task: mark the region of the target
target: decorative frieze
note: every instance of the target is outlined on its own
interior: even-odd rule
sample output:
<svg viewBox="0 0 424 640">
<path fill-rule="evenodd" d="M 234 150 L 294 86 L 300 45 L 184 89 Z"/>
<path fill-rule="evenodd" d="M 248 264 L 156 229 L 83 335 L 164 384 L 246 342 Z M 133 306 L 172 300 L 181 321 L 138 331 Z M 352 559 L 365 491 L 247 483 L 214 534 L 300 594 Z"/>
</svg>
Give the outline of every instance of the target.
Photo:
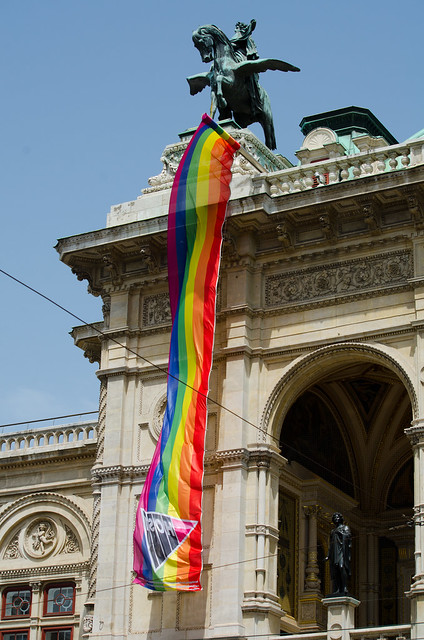
<svg viewBox="0 0 424 640">
<path fill-rule="evenodd" d="M 411 251 L 397 251 L 362 259 L 340 262 L 317 267 L 312 267 L 284 273 L 267 276 L 265 282 L 265 307 L 272 307 L 312 300 L 358 293 L 368 290 L 404 286 L 408 286 L 408 280 L 413 274 L 413 260 Z"/>
</svg>

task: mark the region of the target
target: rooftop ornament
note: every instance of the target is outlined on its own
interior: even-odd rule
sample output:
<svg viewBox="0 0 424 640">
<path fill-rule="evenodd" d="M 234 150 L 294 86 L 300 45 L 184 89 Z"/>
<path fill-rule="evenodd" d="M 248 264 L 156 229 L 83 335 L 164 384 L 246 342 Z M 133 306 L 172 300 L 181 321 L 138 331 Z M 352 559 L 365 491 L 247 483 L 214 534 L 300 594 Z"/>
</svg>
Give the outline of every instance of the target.
<svg viewBox="0 0 424 640">
<path fill-rule="evenodd" d="M 276 143 L 272 113 L 268 94 L 259 83 L 258 74 L 268 70 L 292 71 L 297 72 L 299 68 L 281 60 L 266 58 L 259 58 L 256 47 L 251 35 L 255 28 L 257 22 L 252 19 L 248 25 L 240 22 L 236 24 L 234 36 L 230 39 L 215 25 L 204 25 L 195 30 L 192 36 L 195 46 L 199 51 L 203 62 L 212 64 L 210 70 L 187 78 L 191 95 L 197 94 L 207 86 L 211 86 L 211 105 L 210 114 L 213 119 L 218 108 L 220 121 L 233 118 L 243 128 L 254 122 L 259 122 L 264 130 L 266 146 L 272 150 L 276 149 Z"/>
</svg>

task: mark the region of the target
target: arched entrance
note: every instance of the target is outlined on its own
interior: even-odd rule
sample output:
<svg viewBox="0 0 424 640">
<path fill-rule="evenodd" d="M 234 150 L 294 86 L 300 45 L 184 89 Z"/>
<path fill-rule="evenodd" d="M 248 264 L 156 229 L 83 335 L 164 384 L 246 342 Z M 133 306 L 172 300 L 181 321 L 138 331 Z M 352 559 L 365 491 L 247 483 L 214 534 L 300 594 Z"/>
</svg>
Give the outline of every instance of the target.
<svg viewBox="0 0 424 640">
<path fill-rule="evenodd" d="M 324 559 L 327 553 L 332 511 L 341 511 L 353 532 L 353 574 L 349 591 L 362 602 L 358 612 L 358 626 L 401 624 L 409 620 L 409 603 L 403 593 L 409 589 L 414 571 L 414 531 L 409 525 L 413 504 L 413 470 L 411 445 L 404 433 L 413 418 L 415 397 L 408 372 L 387 353 L 368 346 L 339 345 L 335 348 L 326 348 L 299 361 L 282 380 L 273 405 L 274 420 L 269 421 L 279 438 L 281 454 L 289 461 L 283 471 L 280 487 L 280 546 L 278 588 L 283 608 L 303 628 L 312 630 L 325 624 L 325 615 L 320 606 L 320 597 L 331 591 L 328 566 Z"/>
</svg>

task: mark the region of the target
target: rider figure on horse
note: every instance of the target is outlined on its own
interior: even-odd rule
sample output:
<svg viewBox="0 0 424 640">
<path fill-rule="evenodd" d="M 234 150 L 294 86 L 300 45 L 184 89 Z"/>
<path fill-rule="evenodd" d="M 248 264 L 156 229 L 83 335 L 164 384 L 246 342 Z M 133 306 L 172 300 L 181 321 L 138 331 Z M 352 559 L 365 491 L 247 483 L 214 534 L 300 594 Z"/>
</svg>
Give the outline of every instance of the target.
<svg viewBox="0 0 424 640">
<path fill-rule="evenodd" d="M 235 31 L 234 35 L 230 40 L 234 47 L 234 51 L 237 58 L 240 57 L 240 60 L 254 60 L 259 58 L 256 45 L 251 36 L 256 26 L 256 20 L 252 19 L 248 25 L 238 21 L 235 26 Z"/>
</svg>

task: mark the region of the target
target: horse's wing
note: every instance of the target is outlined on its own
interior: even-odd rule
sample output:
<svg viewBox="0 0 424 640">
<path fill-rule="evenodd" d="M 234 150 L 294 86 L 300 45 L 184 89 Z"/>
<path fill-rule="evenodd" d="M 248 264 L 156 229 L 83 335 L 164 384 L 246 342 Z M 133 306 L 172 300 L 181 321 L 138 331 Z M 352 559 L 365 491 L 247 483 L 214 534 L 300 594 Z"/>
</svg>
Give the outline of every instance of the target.
<svg viewBox="0 0 424 640">
<path fill-rule="evenodd" d="M 194 95 L 202 91 L 206 86 L 210 86 L 210 72 L 205 72 L 192 76 L 186 78 L 188 82 L 190 87 L 190 95 Z"/>
<path fill-rule="evenodd" d="M 280 60 L 265 58 L 267 59 L 260 58 L 262 59 L 249 60 L 239 63 L 234 71 L 238 74 L 244 76 L 262 72 L 269 70 L 291 71 L 296 72 L 300 71 L 299 68 L 286 62 Z"/>
</svg>

